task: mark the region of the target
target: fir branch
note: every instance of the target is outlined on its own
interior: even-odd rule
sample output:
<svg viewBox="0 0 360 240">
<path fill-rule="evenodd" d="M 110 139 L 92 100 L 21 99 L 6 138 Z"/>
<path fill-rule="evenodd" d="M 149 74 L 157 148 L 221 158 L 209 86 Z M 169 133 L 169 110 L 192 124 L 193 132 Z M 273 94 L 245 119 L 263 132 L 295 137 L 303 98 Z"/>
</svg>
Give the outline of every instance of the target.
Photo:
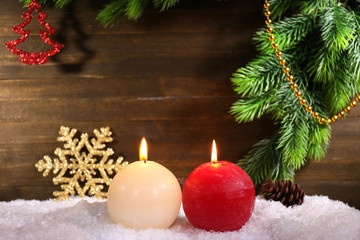
<svg viewBox="0 0 360 240">
<path fill-rule="evenodd" d="M 255 186 L 263 182 L 268 179 L 278 179 L 289 180 L 293 179 L 294 175 L 293 170 L 285 165 L 282 160 L 281 153 L 277 148 L 277 140 L 275 135 L 272 139 L 265 139 L 260 141 L 254 145 L 252 149 L 246 157 L 238 162 L 238 165 L 242 168 L 248 173 L 252 180 Z"/>
<path fill-rule="evenodd" d="M 61 8 L 69 4 L 72 0 L 52 0 L 55 4 L 56 7 L 60 7 Z"/>
<path fill-rule="evenodd" d="M 128 19 L 132 20 L 136 20 L 141 17 L 142 14 L 149 1 L 150 0 L 130 0 L 127 7 L 125 14 Z"/>
<path fill-rule="evenodd" d="M 319 39 L 313 46 L 308 49 L 312 49 L 306 58 L 308 62 L 306 63 L 305 70 L 312 78 L 315 83 L 323 83 L 325 84 L 336 79 L 336 73 L 338 68 L 337 66 L 337 62 L 340 61 L 341 55 L 339 52 L 336 53 L 328 51 L 324 46 L 323 42 Z"/>
<path fill-rule="evenodd" d="M 281 77 L 282 73 L 282 68 L 276 63 L 276 59 L 273 55 L 269 56 L 260 55 L 244 68 L 239 68 L 236 73 L 233 74 L 232 82 L 234 86 L 234 90 L 242 97 L 249 96 L 253 96 L 268 92 L 271 89 L 275 88 L 278 83 L 285 80 L 285 76 Z"/>
<path fill-rule="evenodd" d="M 160 11 L 164 11 L 175 5 L 179 0 L 153 0 L 154 5 L 156 8 L 160 8 Z"/>
<path fill-rule="evenodd" d="M 230 110 L 230 112 L 235 118 L 237 122 L 241 123 L 253 121 L 255 118 L 259 119 L 265 112 L 269 106 L 269 105 L 271 101 L 272 92 L 268 92 L 270 93 L 260 95 L 260 96 L 248 98 L 245 98 L 237 100 L 232 106 Z"/>
<path fill-rule="evenodd" d="M 278 136 L 277 149 L 282 151 L 282 157 L 284 164 L 285 164 L 292 169 L 298 169 L 305 163 L 308 149 L 308 140 L 309 128 L 308 121 L 312 120 L 311 118 L 302 106 L 298 103 L 299 99 L 294 94 L 293 90 L 285 83 L 277 90 L 276 99 L 270 107 L 274 116 L 276 117 L 281 126 L 278 132 Z M 306 76 L 301 78 L 302 74 L 298 73 L 297 81 L 298 83 L 304 98 L 308 98 L 307 87 L 306 81 L 303 80 L 308 78 Z M 276 114 L 275 111 L 282 111 Z M 309 103 L 311 103 L 310 99 Z"/>
<path fill-rule="evenodd" d="M 111 27 L 112 27 L 120 22 L 120 21 L 126 13 L 126 11 L 128 4 L 129 0 L 117 0 L 105 5 L 105 8 L 100 12 L 96 18 L 96 20 L 97 20 L 106 27 L 110 26 Z"/>
<path fill-rule="evenodd" d="M 354 89 L 357 94 L 358 93 L 360 92 L 360 43 L 360 38 L 359 34 L 360 28 L 358 28 L 358 31 L 348 49 L 348 57 L 349 71 L 352 75 L 352 83 L 353 81 L 355 86 Z"/>
<path fill-rule="evenodd" d="M 356 30 L 356 24 L 355 26 L 356 19 L 352 13 L 348 11 L 344 8 L 338 5 L 329 8 L 320 18 L 319 24 L 321 29 L 321 36 L 327 50 L 334 53 L 345 50 L 349 45 L 351 41 L 354 37 L 353 35 Z"/>
<path fill-rule="evenodd" d="M 275 37 L 281 51 L 285 51 L 290 48 L 296 48 L 297 45 L 307 37 L 309 33 L 313 28 L 316 18 L 312 15 L 306 15 L 300 14 L 290 18 L 286 18 L 282 21 L 277 22 L 273 24 L 274 32 Z M 257 46 L 257 50 L 261 53 L 268 53 L 272 52 L 271 43 L 267 38 L 266 30 L 265 27 L 263 31 L 259 31 L 255 34 L 254 38 L 254 42 Z"/>
<path fill-rule="evenodd" d="M 277 17 L 282 16 L 289 9 L 295 6 L 300 8 L 300 14 L 287 18 L 280 22 L 272 24 L 275 40 L 279 45 L 279 50 L 286 52 L 281 56 L 286 59 L 286 66 L 290 66 L 290 72 L 294 77 L 294 81 L 309 105 L 313 107 L 313 111 L 319 112 L 321 117 L 330 116 L 329 111 L 333 114 L 344 109 L 351 97 L 360 91 L 360 4 L 355 4 L 354 0 L 349 0 L 344 3 L 340 3 L 336 0 L 317 0 L 307 1 L 299 0 L 287 1 L 271 0 L 271 13 L 279 13 Z M 293 171 L 300 168 L 308 159 L 321 160 L 325 155 L 330 139 L 331 128 L 325 124 L 321 125 L 298 102 L 298 98 L 294 97 L 294 91 L 289 88 L 287 80 L 283 82 L 284 74 L 275 67 L 271 69 L 266 74 L 262 71 L 270 66 L 266 61 L 262 62 L 256 58 L 245 67 L 237 70 L 232 79 L 235 91 L 244 98 L 239 101 L 240 108 L 234 107 L 231 113 L 237 116 L 240 121 L 248 121 L 264 114 L 271 114 L 276 124 L 280 124 L 280 128 L 273 138 L 263 140 L 256 144 L 246 157 L 239 161 L 239 165 L 247 171 L 256 184 L 269 177 L 276 178 L 293 176 Z M 268 34 L 263 29 L 255 34 L 254 39 L 261 56 L 268 54 L 275 54 L 267 38 Z M 276 83 L 268 84 L 266 76 L 276 79 Z M 263 64 L 263 68 L 257 64 Z"/>
<path fill-rule="evenodd" d="M 354 86 L 354 82 L 352 76 L 347 68 L 348 64 L 346 57 L 337 62 L 338 64 L 336 74 L 336 79 L 327 83 L 322 85 L 325 91 L 325 100 L 327 104 L 329 110 L 331 114 L 335 114 L 340 111 L 341 111 L 347 106 L 350 101 L 351 97 L 356 94 L 356 87 Z"/>
<path fill-rule="evenodd" d="M 283 118 L 292 113 L 292 109 L 288 110 L 293 106 L 299 106 L 305 116 L 307 114 L 304 110 L 299 104 L 299 99 L 294 96 L 294 92 L 289 86 L 289 82 L 284 80 L 279 86 L 276 90 L 276 93 L 266 113 L 272 115 L 277 124 L 281 124 Z M 309 100 L 308 102 L 311 106 L 312 102 L 312 98 L 309 97 L 308 86 L 309 81 L 308 77 L 304 72 L 300 70 L 300 67 L 301 61 L 295 61 L 293 56 L 287 55 L 288 58 L 292 59 L 293 64 L 291 64 L 292 74 L 297 77 L 293 80 L 298 84 L 298 88 L 302 93 L 304 98 Z M 281 72 L 281 74 L 279 77 L 285 76 L 287 75 Z"/>
<path fill-rule="evenodd" d="M 329 143 L 331 136 L 331 127 L 329 126 L 323 126 L 319 125 L 317 121 L 314 120 L 309 122 L 310 131 L 309 132 L 309 142 L 307 158 L 310 159 L 320 160 L 325 157 Z"/>
<path fill-rule="evenodd" d="M 104 9 L 100 11 L 96 18 L 100 23 L 106 27 L 112 27 L 118 24 L 121 20 L 126 18 L 130 20 L 136 20 L 141 17 L 150 0 L 111 0 L 110 3 L 104 5 Z M 153 0 L 153 3 L 156 8 L 160 8 L 160 11 L 164 11 L 175 5 L 180 0 Z M 52 1 L 56 7 L 63 7 L 69 4 L 73 0 L 39 0 L 39 4 L 44 4 L 48 2 L 48 1 Z M 33 0 L 19 0 L 25 4 L 23 5 L 27 6 Z"/>
<path fill-rule="evenodd" d="M 299 0 L 294 2 L 294 7 L 299 8 L 301 13 L 306 14 L 311 14 L 315 16 L 316 17 L 324 11 L 330 6 L 328 5 L 333 5 L 333 6 L 337 4 L 337 0 L 310 0 L 312 1 L 304 0 Z"/>
<path fill-rule="evenodd" d="M 67 5 L 73 1 L 71 0 L 38 0 L 38 1 L 41 5 L 45 5 L 48 1 L 52 1 L 56 7 L 62 8 L 63 7 Z M 33 1 L 31 0 L 21 0 L 19 1 L 24 2 L 25 5 L 27 5 Z"/>
<path fill-rule="evenodd" d="M 343 64 L 341 64 L 344 60 L 344 52 L 348 47 L 354 37 L 354 33 L 356 32 L 356 28 L 354 14 L 346 10 L 342 7 L 337 5 L 331 8 L 320 17 L 319 26 L 320 24 L 319 33 L 315 32 L 315 34 L 320 34 L 320 36 L 315 35 L 312 37 L 319 39 L 312 47 L 311 57 L 308 57 L 309 61 L 306 66 L 306 70 L 313 78 L 314 82 L 321 82 L 325 84 L 334 81 L 338 78 L 338 74 L 342 69 Z M 348 75 L 343 73 L 341 77 L 347 76 Z M 342 22 L 346 22 L 345 26 Z"/>
<path fill-rule="evenodd" d="M 279 20 L 284 14 L 292 5 L 294 0 L 270 0 L 269 2 L 272 7 L 271 10 L 271 15 L 274 20 Z"/>
<path fill-rule="evenodd" d="M 306 161 L 307 151 L 308 153 L 309 128 L 308 123 L 309 119 L 301 110 L 302 106 L 298 104 L 292 105 L 291 109 L 293 109 L 292 114 L 288 114 L 284 117 L 282 121 L 282 125 L 279 131 L 280 136 L 279 137 L 277 145 L 277 149 L 282 149 L 282 158 L 285 164 L 290 168 L 295 170 L 300 168 Z"/>
</svg>

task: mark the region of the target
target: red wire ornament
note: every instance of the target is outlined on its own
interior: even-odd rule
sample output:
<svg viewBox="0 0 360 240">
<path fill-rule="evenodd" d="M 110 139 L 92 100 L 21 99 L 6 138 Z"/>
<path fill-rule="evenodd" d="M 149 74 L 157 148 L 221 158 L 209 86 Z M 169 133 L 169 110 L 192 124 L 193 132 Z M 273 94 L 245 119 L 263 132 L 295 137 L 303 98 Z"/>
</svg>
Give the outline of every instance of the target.
<svg viewBox="0 0 360 240">
<path fill-rule="evenodd" d="M 52 56 L 59 52 L 64 46 L 63 44 L 55 42 L 49 39 L 48 35 L 49 36 L 55 33 L 56 29 L 52 27 L 43 20 L 47 18 L 47 15 L 41 12 L 41 4 L 38 3 L 37 0 L 33 0 L 28 6 L 29 10 L 20 16 L 26 20 L 20 24 L 20 25 L 12 27 L 12 31 L 23 35 L 19 39 L 8 42 L 5 43 L 6 47 L 14 54 L 20 56 L 19 60 L 21 63 L 37 65 L 43 64 L 48 62 L 48 57 Z M 53 48 L 47 51 L 39 53 L 27 52 L 17 48 L 16 46 L 20 44 L 26 40 L 30 33 L 30 30 L 24 30 L 24 27 L 28 25 L 31 21 L 33 16 L 31 15 L 34 9 L 39 15 L 37 19 L 41 25 L 45 27 L 48 31 L 39 30 L 39 34 L 45 43 L 52 46 Z"/>
</svg>

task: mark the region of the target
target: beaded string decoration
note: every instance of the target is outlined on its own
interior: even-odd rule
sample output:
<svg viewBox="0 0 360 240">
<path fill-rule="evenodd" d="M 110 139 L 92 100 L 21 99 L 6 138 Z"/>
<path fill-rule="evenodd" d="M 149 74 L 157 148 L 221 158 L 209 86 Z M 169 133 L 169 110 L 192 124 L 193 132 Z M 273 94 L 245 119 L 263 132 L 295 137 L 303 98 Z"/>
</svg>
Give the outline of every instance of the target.
<svg viewBox="0 0 360 240">
<path fill-rule="evenodd" d="M 59 52 L 64 46 L 63 44 L 52 41 L 48 36 L 54 34 L 57 30 L 44 21 L 47 17 L 47 15 L 41 12 L 41 5 L 36 1 L 38 0 L 34 0 L 28 4 L 28 11 L 23 13 L 21 17 L 25 19 L 20 25 L 12 27 L 12 31 L 22 35 L 19 39 L 8 42 L 5 43 L 6 47 L 14 54 L 20 56 L 19 60 L 21 63 L 38 65 L 48 62 L 48 57 L 52 56 Z M 34 10 L 40 15 L 37 18 L 37 19 L 41 25 L 47 29 L 46 31 L 42 30 L 39 30 L 39 34 L 43 41 L 47 44 L 53 47 L 53 48 L 47 51 L 39 53 L 27 52 L 17 48 L 17 44 L 18 45 L 25 41 L 30 34 L 30 30 L 24 30 L 24 27 L 28 25 L 31 21 L 33 16 L 31 15 Z"/>
<path fill-rule="evenodd" d="M 283 57 L 283 52 L 279 50 L 279 45 L 276 43 L 274 34 L 273 33 L 274 28 L 271 26 L 272 22 L 270 18 L 271 12 L 269 11 L 270 3 L 266 0 L 265 0 L 264 7 L 265 11 L 264 14 L 266 18 L 265 24 L 268 26 L 266 30 L 269 35 L 268 40 L 272 42 L 272 47 L 275 51 L 275 55 L 279 60 L 279 64 L 283 67 L 283 71 L 287 76 L 287 80 L 290 84 L 290 88 L 293 90 L 296 97 L 299 98 L 299 104 L 305 107 L 306 112 L 310 113 L 313 118 L 317 120 L 320 124 L 324 124 L 328 125 L 336 121 L 340 118 L 344 117 L 346 113 L 350 112 L 351 108 L 354 108 L 359 101 L 360 103 L 360 95 L 357 95 L 354 100 L 350 102 L 348 106 L 347 106 L 341 111 L 335 114 L 331 118 L 327 118 L 319 115 L 319 113 L 315 111 L 312 106 L 308 105 L 306 99 L 302 98 L 302 92 L 298 89 L 298 85 L 294 81 L 294 77 L 291 73 L 290 67 L 286 66 L 286 61 Z"/>
</svg>

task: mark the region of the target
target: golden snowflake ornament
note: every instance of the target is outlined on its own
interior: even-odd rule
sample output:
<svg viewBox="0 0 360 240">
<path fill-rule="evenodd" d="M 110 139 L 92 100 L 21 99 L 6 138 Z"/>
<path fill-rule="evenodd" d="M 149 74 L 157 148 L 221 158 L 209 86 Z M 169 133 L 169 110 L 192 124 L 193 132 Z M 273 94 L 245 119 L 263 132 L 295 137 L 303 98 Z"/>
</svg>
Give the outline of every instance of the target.
<svg viewBox="0 0 360 240">
<path fill-rule="evenodd" d="M 74 136 L 78 130 L 62 126 L 60 129 L 57 141 L 64 142 L 64 149 L 57 148 L 54 153 L 59 157 L 52 159 L 46 155 L 34 165 L 39 172 L 43 172 L 44 177 L 48 175 L 51 170 L 53 174 L 58 174 L 53 179 L 54 185 L 61 184 L 62 191 L 54 191 L 53 194 L 56 198 L 55 200 L 68 200 L 70 195 L 75 195 L 77 191 L 79 197 L 84 197 L 86 193 L 90 196 L 94 196 L 97 198 L 105 198 L 107 193 L 102 191 L 106 185 L 109 186 L 112 179 L 110 176 L 114 175 L 121 169 L 125 167 L 128 163 L 123 161 L 122 155 L 115 162 L 108 158 L 115 153 L 111 148 L 105 148 L 105 143 L 112 142 L 112 133 L 108 127 L 93 130 L 96 137 L 89 141 L 89 137 L 87 133 L 82 133 L 80 140 Z"/>
</svg>

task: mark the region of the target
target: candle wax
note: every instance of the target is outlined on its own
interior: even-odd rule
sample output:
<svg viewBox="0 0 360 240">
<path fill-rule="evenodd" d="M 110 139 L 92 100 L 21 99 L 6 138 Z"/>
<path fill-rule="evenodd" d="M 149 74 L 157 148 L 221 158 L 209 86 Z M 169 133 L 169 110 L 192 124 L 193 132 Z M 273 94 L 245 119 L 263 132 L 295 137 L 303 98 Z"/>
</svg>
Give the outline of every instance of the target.
<svg viewBox="0 0 360 240">
<path fill-rule="evenodd" d="M 185 214 L 188 219 L 193 226 L 210 231 L 210 230 L 219 231 L 232 231 L 240 229 L 249 219 L 253 211 L 255 200 L 255 190 L 252 181 L 245 171 L 236 165 L 232 163 L 224 161 L 219 161 L 215 163 L 208 162 L 201 165 L 192 172 L 185 182 L 183 190 L 183 206 Z"/>
<path fill-rule="evenodd" d="M 150 228 L 167 228 L 174 222 L 178 214 L 181 204 L 182 195 L 180 186 L 176 178 L 173 173 L 163 166 L 153 161 L 138 161 L 130 164 L 116 174 L 110 185 L 108 193 L 107 202 L 108 211 L 113 222 L 122 224 L 127 227 L 139 229 Z"/>
</svg>

